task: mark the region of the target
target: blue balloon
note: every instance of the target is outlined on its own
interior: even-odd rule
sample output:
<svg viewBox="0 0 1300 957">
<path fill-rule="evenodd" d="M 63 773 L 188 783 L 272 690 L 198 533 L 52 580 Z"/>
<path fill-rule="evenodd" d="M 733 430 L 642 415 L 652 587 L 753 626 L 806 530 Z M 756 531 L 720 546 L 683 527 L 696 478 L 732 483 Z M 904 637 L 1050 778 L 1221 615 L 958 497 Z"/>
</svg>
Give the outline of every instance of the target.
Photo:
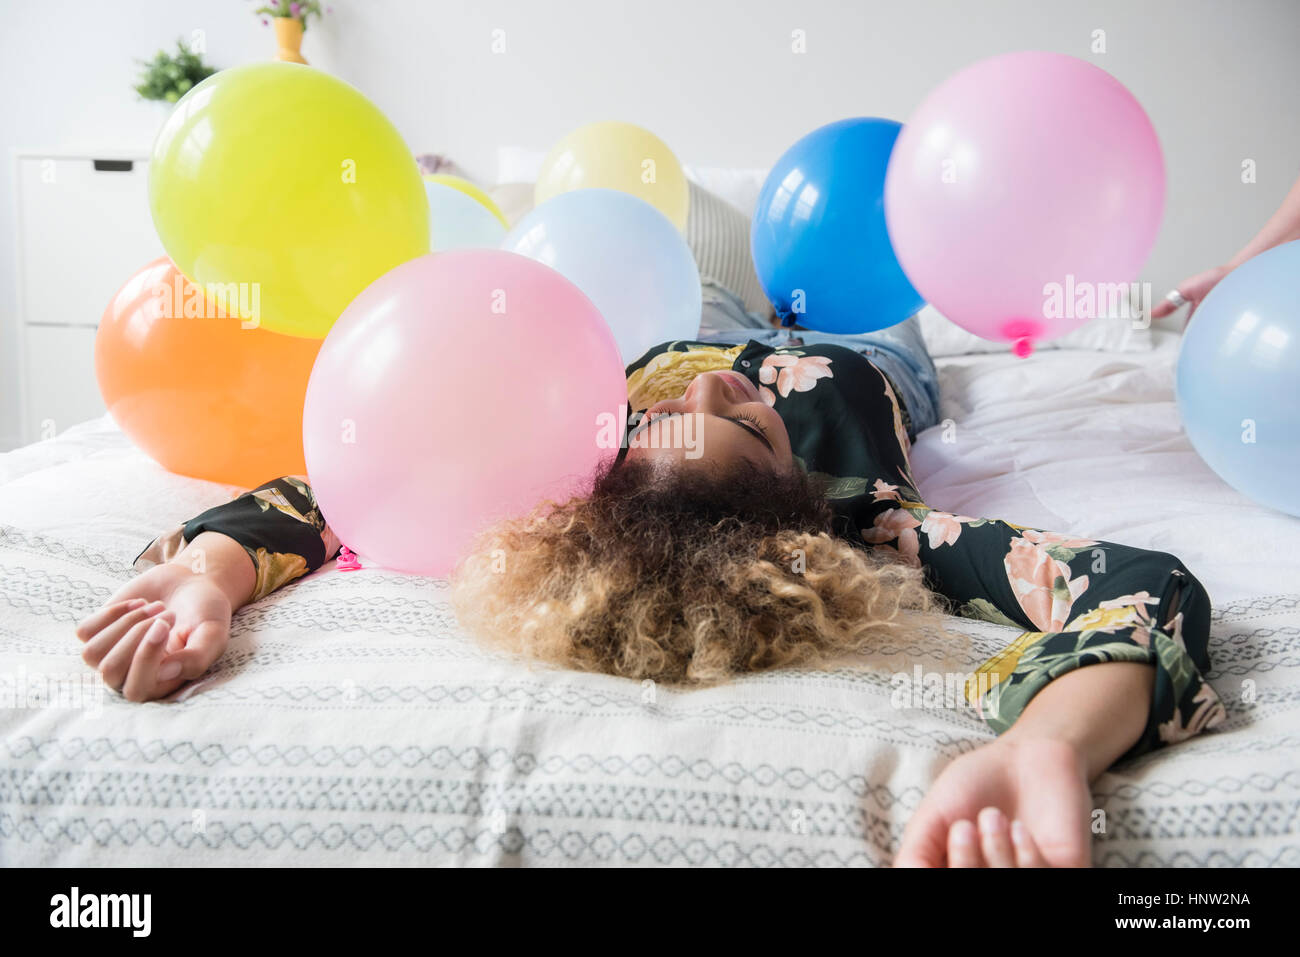
<svg viewBox="0 0 1300 957">
<path fill-rule="evenodd" d="M 831 333 L 863 333 L 895 325 L 917 312 L 925 304 L 900 267 L 887 232 L 883 199 L 885 176 L 892 148 L 902 127 L 899 123 L 879 118 L 853 118 L 825 125 L 797 141 L 774 165 L 760 193 L 751 229 L 751 246 L 757 274 L 778 315 L 787 323 Z"/>
<path fill-rule="evenodd" d="M 463 248 L 496 248 L 506 233 L 506 228 L 488 208 L 474 198 L 451 186 L 433 180 L 423 180 L 430 209 L 431 250 L 435 252 Z"/>
<path fill-rule="evenodd" d="M 611 330 L 625 363 L 632 363 L 653 346 L 666 341 L 697 338 L 701 322 L 702 292 L 699 271 L 690 248 L 675 226 L 665 215 L 645 200 L 625 192 L 601 188 L 587 188 L 554 195 L 526 214 L 502 240 L 501 248 L 544 263 L 577 286 L 598 309 Z"/>
<path fill-rule="evenodd" d="M 1223 480 L 1255 501 L 1288 514 L 1300 516 L 1300 328 L 1300 241 L 1292 241 L 1257 255 L 1228 274 L 1199 305 L 1185 333 L 1178 362 L 1177 399 L 1187 434 L 1199 455 Z"/>
</svg>

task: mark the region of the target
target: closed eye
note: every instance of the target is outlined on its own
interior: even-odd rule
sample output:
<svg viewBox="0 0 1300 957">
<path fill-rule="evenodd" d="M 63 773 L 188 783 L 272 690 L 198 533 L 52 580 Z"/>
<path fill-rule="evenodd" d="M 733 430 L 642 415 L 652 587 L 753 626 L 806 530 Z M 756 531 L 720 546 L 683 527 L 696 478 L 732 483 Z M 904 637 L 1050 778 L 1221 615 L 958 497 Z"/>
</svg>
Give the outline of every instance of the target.
<svg viewBox="0 0 1300 957">
<path fill-rule="evenodd" d="M 661 418 L 666 418 L 682 414 L 679 412 L 668 412 L 656 414 L 652 416 L 648 412 L 643 414 L 641 422 L 628 434 L 628 442 L 635 436 L 646 429 L 652 422 Z"/>
<path fill-rule="evenodd" d="M 755 437 L 774 455 L 776 454 L 773 446 L 766 436 L 766 430 L 757 421 L 748 416 L 737 416 L 725 418 Z M 753 421 L 753 424 L 746 424 Z"/>
<path fill-rule="evenodd" d="M 766 430 L 756 418 L 748 415 L 738 415 L 736 416 L 714 416 L 734 424 L 758 440 L 774 455 L 776 454 L 774 447 L 766 436 Z M 682 415 L 682 412 L 667 412 L 651 416 L 647 415 L 639 425 L 629 434 L 628 439 L 629 445 L 632 438 L 648 427 L 651 422 L 666 418 Z"/>
</svg>

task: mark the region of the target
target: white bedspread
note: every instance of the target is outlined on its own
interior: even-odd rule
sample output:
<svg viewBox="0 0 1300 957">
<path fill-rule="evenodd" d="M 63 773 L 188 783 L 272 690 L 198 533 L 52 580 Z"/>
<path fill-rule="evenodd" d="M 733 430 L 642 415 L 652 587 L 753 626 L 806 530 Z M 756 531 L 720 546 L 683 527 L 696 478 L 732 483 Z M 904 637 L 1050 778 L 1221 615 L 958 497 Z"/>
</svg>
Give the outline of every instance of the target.
<svg viewBox="0 0 1300 957">
<path fill-rule="evenodd" d="M 443 583 L 369 569 L 347 575 L 328 567 L 238 614 L 229 652 L 210 674 L 169 701 L 136 706 L 86 684 L 72 625 L 128 577 L 131 559 L 156 530 L 227 498 L 229 489 L 168 474 L 133 449 L 106 419 L 74 428 L 57 439 L 0 456 L 0 677 L 10 694 L 0 711 L 0 864 L 253 865 L 445 864 L 866 865 L 889 862 L 909 814 L 945 762 L 991 738 L 964 706 L 925 709 L 892 707 L 890 672 L 856 660 L 827 671 L 757 675 L 721 688 L 684 693 L 611 678 L 533 668 L 483 652 L 456 630 Z M 1226 729 L 1117 768 L 1096 783 L 1096 807 L 1106 812 L 1093 857 L 1101 865 L 1300 865 L 1300 645 L 1300 521 L 1252 505 L 1214 478 L 1181 435 L 1171 393 L 1175 343 L 1161 337 L 1151 354 L 1044 353 L 1028 361 L 990 355 L 942 360 L 945 425 L 921 437 L 914 458 L 923 493 L 938 507 L 1171 551 L 1183 558 L 1215 598 L 1212 680 L 1230 710 Z M 881 652 L 888 668 L 938 670 L 936 649 L 923 643 Z M 958 621 L 973 640 L 964 668 L 1015 634 L 999 625 Z M 46 707 L 26 694 L 52 688 L 84 697 Z"/>
</svg>

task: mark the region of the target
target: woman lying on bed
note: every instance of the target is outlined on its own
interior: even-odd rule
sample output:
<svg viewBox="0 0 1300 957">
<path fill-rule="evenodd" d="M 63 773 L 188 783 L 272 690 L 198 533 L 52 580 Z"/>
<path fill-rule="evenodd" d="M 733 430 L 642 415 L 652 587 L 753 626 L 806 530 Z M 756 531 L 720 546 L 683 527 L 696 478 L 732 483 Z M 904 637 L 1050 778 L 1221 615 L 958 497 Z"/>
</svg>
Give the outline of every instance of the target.
<svg viewBox="0 0 1300 957">
<path fill-rule="evenodd" d="M 655 348 L 627 370 L 632 414 L 628 447 L 616 465 L 596 476 L 593 494 L 490 529 L 456 573 L 453 594 L 461 624 L 480 637 L 539 660 L 639 679 L 705 684 L 742 672 L 806 664 L 899 642 L 940 610 L 1015 625 L 1024 632 L 981 669 L 966 693 L 1000 737 L 950 763 L 906 827 L 896 863 L 962 866 L 1088 865 L 1090 782 L 1115 762 L 1187 737 L 1223 719 L 1224 708 L 1205 679 L 1210 603 L 1204 588 L 1173 555 L 935 510 L 921 500 L 909 463 L 910 437 L 937 422 L 938 393 L 934 369 L 912 320 L 883 332 L 851 337 L 767 329 L 727 329 Z M 138 564 L 154 564 L 77 627 L 86 662 L 132 701 L 163 697 L 207 670 L 226 649 L 232 612 L 328 561 L 339 548 L 304 480 L 286 476 L 200 515 L 149 545 Z"/>
</svg>

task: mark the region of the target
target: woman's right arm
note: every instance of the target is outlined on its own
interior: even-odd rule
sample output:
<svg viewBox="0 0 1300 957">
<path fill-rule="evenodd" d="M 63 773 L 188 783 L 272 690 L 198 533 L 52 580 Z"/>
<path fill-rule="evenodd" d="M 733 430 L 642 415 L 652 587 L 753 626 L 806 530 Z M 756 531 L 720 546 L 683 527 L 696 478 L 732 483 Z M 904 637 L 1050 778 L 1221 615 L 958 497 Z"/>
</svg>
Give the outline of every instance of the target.
<svg viewBox="0 0 1300 957">
<path fill-rule="evenodd" d="M 1249 259 L 1282 243 L 1300 239 L 1300 178 L 1297 179 L 1278 209 L 1259 232 L 1224 265 L 1211 268 L 1181 281 L 1175 288 L 1189 306 L 1185 324 L 1208 293 L 1231 271 Z M 1171 314 L 1181 307 L 1165 298 L 1152 309 L 1151 318 L 1158 319 Z"/>
<path fill-rule="evenodd" d="M 323 519 L 309 485 L 301 476 L 284 476 L 197 516 L 151 542 L 135 561 L 142 573 L 122 587 L 99 609 L 77 625 L 76 634 L 84 644 L 83 660 L 101 673 L 106 683 L 134 701 L 161 698 L 206 671 L 223 653 L 228 642 L 231 615 L 241 607 L 318 568 L 338 551 L 339 543 Z"/>
</svg>

